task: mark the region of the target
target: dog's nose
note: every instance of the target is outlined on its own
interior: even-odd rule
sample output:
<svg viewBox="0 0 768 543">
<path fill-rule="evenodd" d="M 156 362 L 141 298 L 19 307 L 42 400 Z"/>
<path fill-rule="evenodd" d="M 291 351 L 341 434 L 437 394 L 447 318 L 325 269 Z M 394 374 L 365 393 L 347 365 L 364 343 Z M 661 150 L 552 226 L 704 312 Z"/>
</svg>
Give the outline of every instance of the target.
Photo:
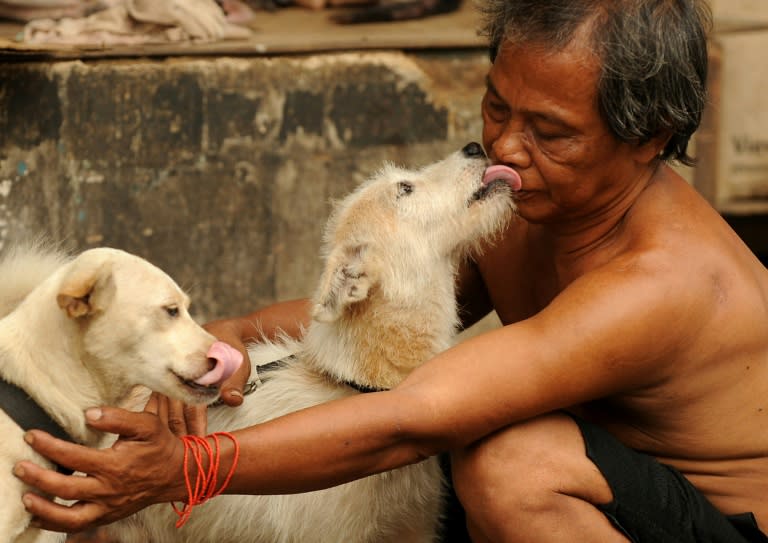
<svg viewBox="0 0 768 543">
<path fill-rule="evenodd" d="M 468 158 L 472 158 L 485 157 L 484 151 L 482 147 L 479 143 L 475 142 L 471 142 L 465 146 L 462 150 L 464 156 Z"/>
</svg>

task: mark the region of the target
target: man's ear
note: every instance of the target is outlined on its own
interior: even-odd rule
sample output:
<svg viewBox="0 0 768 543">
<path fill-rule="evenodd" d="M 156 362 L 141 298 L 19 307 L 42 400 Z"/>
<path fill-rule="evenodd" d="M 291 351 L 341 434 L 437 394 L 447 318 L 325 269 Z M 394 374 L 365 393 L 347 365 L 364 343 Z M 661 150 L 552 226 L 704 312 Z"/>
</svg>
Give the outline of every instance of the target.
<svg viewBox="0 0 768 543">
<path fill-rule="evenodd" d="M 331 322 L 339 318 L 347 307 L 366 299 L 373 284 L 376 274 L 373 264 L 370 260 L 367 246 L 363 244 L 351 244 L 335 248 L 328 256 L 319 287 L 315 295 L 314 302 L 311 313 L 313 318 L 322 322 Z"/>
<path fill-rule="evenodd" d="M 107 300 L 113 295 L 115 288 L 111 263 L 107 261 L 101 261 L 95 262 L 87 258 L 73 260 L 72 266 L 61 283 L 57 297 L 58 306 L 66 311 L 67 315 L 72 318 L 81 318 L 92 314 L 99 309 L 106 307 Z"/>
<path fill-rule="evenodd" d="M 636 160 L 642 164 L 649 164 L 662 154 L 672 135 L 668 130 L 662 130 L 661 132 L 646 142 L 637 146 L 636 151 Z"/>
</svg>

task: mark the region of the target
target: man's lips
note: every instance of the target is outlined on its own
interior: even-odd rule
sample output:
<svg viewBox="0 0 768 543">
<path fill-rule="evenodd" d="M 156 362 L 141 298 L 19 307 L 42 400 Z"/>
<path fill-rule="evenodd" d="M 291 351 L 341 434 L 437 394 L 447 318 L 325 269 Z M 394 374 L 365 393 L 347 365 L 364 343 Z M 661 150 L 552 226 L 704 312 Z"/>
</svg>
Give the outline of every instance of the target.
<svg viewBox="0 0 768 543">
<path fill-rule="evenodd" d="M 513 197 L 516 201 L 520 201 L 525 200 L 535 195 L 536 191 L 521 190 L 514 192 Z"/>
</svg>

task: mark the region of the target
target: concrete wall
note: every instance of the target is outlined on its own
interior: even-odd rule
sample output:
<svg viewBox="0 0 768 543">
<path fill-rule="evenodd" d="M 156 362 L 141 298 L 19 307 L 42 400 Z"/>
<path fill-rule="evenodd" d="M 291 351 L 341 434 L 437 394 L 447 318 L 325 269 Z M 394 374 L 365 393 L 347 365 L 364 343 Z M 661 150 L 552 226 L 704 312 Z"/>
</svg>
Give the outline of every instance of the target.
<svg viewBox="0 0 768 543">
<path fill-rule="evenodd" d="M 101 245 L 119 247 L 148 258 L 172 275 L 192 295 L 194 314 L 201 320 L 242 313 L 277 300 L 309 295 L 320 269 L 319 242 L 331 199 L 343 195 L 387 159 L 406 165 L 422 165 L 481 137 L 479 105 L 488 64 L 484 49 L 446 52 L 338 54 L 281 57 L 33 62 L 0 64 L 0 250 L 27 236 L 42 233 L 62 240 L 75 251 Z"/>
</svg>

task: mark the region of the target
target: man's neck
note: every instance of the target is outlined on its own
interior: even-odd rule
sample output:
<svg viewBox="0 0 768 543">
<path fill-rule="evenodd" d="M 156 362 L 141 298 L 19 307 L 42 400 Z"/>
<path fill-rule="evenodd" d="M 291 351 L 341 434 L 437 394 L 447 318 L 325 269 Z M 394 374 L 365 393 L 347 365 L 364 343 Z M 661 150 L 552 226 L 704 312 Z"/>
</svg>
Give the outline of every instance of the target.
<svg viewBox="0 0 768 543">
<path fill-rule="evenodd" d="M 621 239 L 624 224 L 646 189 L 663 175 L 662 171 L 666 166 L 661 164 L 651 172 L 637 178 L 635 182 L 628 184 L 627 189 L 620 193 L 614 198 L 588 214 L 560 222 L 540 225 L 542 238 L 547 239 L 557 268 L 582 267 L 579 263 L 590 262 L 597 264 L 594 259 L 610 258 L 613 253 L 612 246 L 618 250 L 616 241 Z"/>
</svg>

